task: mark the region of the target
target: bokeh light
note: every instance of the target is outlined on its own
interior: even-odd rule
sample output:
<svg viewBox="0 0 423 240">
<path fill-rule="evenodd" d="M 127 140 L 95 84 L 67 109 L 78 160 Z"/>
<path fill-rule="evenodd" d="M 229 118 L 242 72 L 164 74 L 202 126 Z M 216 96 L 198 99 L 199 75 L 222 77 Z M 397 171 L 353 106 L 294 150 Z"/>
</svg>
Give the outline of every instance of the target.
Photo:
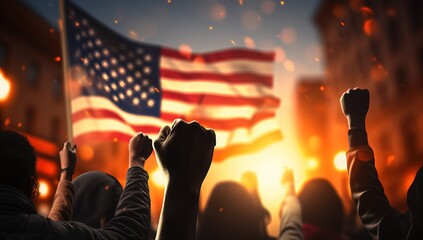
<svg viewBox="0 0 423 240">
<path fill-rule="evenodd" d="M 11 85 L 9 81 L 4 75 L 2 71 L 0 69 L 0 101 L 2 101 L 6 100 L 9 95 L 11 89 Z"/>
<path fill-rule="evenodd" d="M 345 171 L 347 170 L 346 153 L 345 151 L 340 151 L 335 155 L 334 160 L 334 164 L 335 168 L 339 171 Z"/>
<path fill-rule="evenodd" d="M 50 190 L 50 189 L 49 185 L 46 180 L 39 180 L 39 188 L 40 198 L 47 198 L 49 196 Z"/>
<path fill-rule="evenodd" d="M 166 176 L 160 168 L 158 168 L 152 173 L 151 177 L 152 176 L 153 183 L 157 186 L 161 188 L 164 188 L 167 182 L 167 178 Z"/>
<path fill-rule="evenodd" d="M 297 34 L 295 30 L 292 28 L 288 27 L 283 29 L 282 30 L 280 34 L 280 38 L 282 42 L 289 45 L 294 43 L 297 39 Z"/>
<path fill-rule="evenodd" d="M 225 19 L 226 15 L 226 9 L 223 5 L 219 4 L 215 4 L 211 9 L 211 18 L 216 21 L 221 21 Z"/>
</svg>

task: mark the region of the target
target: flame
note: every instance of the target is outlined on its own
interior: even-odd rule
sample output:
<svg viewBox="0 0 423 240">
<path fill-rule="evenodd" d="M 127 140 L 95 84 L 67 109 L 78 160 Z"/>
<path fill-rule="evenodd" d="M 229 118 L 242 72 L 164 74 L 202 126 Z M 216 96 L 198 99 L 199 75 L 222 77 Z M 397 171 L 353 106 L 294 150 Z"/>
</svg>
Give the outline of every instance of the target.
<svg viewBox="0 0 423 240">
<path fill-rule="evenodd" d="M 2 71 L 0 69 L 0 101 L 2 101 L 6 100 L 9 95 L 11 89 L 11 85 L 9 80 L 5 77 Z"/>
</svg>

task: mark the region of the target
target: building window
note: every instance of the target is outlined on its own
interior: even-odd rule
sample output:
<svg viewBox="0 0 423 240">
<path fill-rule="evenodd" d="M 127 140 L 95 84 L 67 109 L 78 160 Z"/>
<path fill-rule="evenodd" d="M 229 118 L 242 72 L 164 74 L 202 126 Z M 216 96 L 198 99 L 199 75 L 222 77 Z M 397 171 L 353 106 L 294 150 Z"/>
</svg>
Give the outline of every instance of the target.
<svg viewBox="0 0 423 240">
<path fill-rule="evenodd" d="M 39 78 L 39 70 L 38 65 L 32 62 L 28 64 L 27 63 L 26 70 L 26 80 L 30 86 L 36 86 L 38 82 Z"/>
<path fill-rule="evenodd" d="M 396 69 L 395 76 L 395 80 L 397 87 L 398 92 L 404 92 L 405 88 L 406 89 L 408 81 L 407 76 L 408 78 L 406 70 L 404 67 L 405 66 L 400 66 Z"/>
<path fill-rule="evenodd" d="M 26 132 L 30 133 L 34 133 L 36 124 L 36 113 L 35 109 L 31 106 L 30 106 L 26 108 L 24 118 L 24 126 L 23 126 Z"/>
</svg>

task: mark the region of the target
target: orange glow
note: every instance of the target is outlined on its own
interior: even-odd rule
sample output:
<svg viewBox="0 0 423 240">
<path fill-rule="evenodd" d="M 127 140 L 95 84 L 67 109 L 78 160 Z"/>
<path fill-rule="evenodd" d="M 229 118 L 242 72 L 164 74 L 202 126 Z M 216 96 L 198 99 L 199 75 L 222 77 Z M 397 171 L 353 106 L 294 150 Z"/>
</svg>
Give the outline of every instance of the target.
<svg viewBox="0 0 423 240">
<path fill-rule="evenodd" d="M 294 72 L 295 70 L 295 65 L 293 61 L 292 63 L 292 61 L 288 59 L 283 62 L 284 68 L 285 68 L 287 72 Z"/>
<path fill-rule="evenodd" d="M 377 34 L 378 28 L 378 23 L 373 19 L 369 19 L 365 21 L 363 25 L 363 30 L 366 34 L 370 36 L 375 36 L 373 35 Z"/>
<path fill-rule="evenodd" d="M 226 15 L 226 9 L 223 5 L 217 4 L 211 8 L 211 18 L 216 21 L 221 21 L 225 19 Z"/>
<path fill-rule="evenodd" d="M 280 47 L 276 47 L 275 50 L 275 61 L 279 62 L 283 62 L 285 60 L 286 56 L 284 49 L 283 49 Z"/>
<path fill-rule="evenodd" d="M 18 122 L 17 127 L 20 128 L 22 127 L 22 123 L 20 122 Z"/>
<path fill-rule="evenodd" d="M 1 70 L 0 71 L 0 102 L 5 101 L 8 97 L 10 93 L 11 87 L 10 81 L 6 78 Z"/>
<path fill-rule="evenodd" d="M 190 58 L 192 54 L 192 50 L 190 46 L 186 44 L 181 44 L 179 47 L 179 52 L 187 58 Z"/>
<path fill-rule="evenodd" d="M 318 168 L 319 167 L 319 163 L 318 159 L 314 157 L 310 157 L 307 161 L 307 169 L 310 170 L 314 170 Z"/>
<path fill-rule="evenodd" d="M 60 62 L 61 61 L 61 57 L 60 56 L 56 56 L 54 60 L 56 61 L 54 62 Z"/>
<path fill-rule="evenodd" d="M 49 196 L 50 190 L 50 189 L 49 185 L 46 180 L 39 180 L 39 188 L 40 198 L 47 198 Z"/>
<path fill-rule="evenodd" d="M 41 174 L 53 177 L 55 177 L 57 176 L 59 171 L 58 169 L 58 165 L 52 160 L 50 160 L 46 158 L 40 157 L 38 156 L 37 158 L 36 171 Z"/>
<path fill-rule="evenodd" d="M 10 118 L 6 118 L 4 122 L 4 126 L 6 127 L 9 126 L 10 122 Z"/>
<path fill-rule="evenodd" d="M 94 151 L 92 147 L 87 145 L 81 145 L 83 146 L 78 146 L 77 152 L 80 159 L 84 161 L 89 161 L 93 160 L 94 155 L 95 155 Z"/>
<path fill-rule="evenodd" d="M 340 151 L 335 155 L 334 160 L 334 164 L 335 168 L 339 171 L 346 171 L 347 169 L 346 156 L 346 152 L 344 151 Z"/>
<path fill-rule="evenodd" d="M 151 177 L 152 176 L 153 183 L 157 186 L 161 188 L 163 188 L 165 187 L 167 182 L 167 178 L 166 176 L 160 168 L 158 168 L 152 173 Z"/>
<path fill-rule="evenodd" d="M 340 23 L 341 26 L 345 26 L 345 24 L 342 20 Z"/>
<path fill-rule="evenodd" d="M 373 14 L 373 10 L 371 8 L 364 6 L 363 8 L 362 6 L 360 10 L 363 15 L 363 17 L 369 17 Z"/>
<path fill-rule="evenodd" d="M 55 157 L 59 152 L 59 148 L 55 144 L 42 139 L 31 135 L 26 134 L 30 143 L 33 145 L 36 151 L 37 152 L 48 156 Z"/>
<path fill-rule="evenodd" d="M 244 38 L 244 42 L 246 46 L 246 47 L 250 48 L 254 48 L 255 47 L 255 43 L 253 39 L 251 37 L 245 36 Z"/>
<path fill-rule="evenodd" d="M 297 35 L 296 31 L 292 28 L 288 28 L 290 27 L 286 28 L 285 28 L 281 31 L 280 36 L 281 41 L 285 43 L 286 44 L 293 44 L 297 39 Z"/>
</svg>

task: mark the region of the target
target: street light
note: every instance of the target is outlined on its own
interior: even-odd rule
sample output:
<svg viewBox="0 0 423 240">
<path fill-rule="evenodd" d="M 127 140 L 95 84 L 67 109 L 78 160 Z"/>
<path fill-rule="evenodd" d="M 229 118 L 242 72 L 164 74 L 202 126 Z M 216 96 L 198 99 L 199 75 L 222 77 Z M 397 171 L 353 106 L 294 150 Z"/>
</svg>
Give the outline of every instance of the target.
<svg viewBox="0 0 423 240">
<path fill-rule="evenodd" d="M 0 102 L 5 101 L 8 97 L 10 92 L 11 86 L 10 81 L 6 78 L 1 70 L 0 71 Z"/>
</svg>

